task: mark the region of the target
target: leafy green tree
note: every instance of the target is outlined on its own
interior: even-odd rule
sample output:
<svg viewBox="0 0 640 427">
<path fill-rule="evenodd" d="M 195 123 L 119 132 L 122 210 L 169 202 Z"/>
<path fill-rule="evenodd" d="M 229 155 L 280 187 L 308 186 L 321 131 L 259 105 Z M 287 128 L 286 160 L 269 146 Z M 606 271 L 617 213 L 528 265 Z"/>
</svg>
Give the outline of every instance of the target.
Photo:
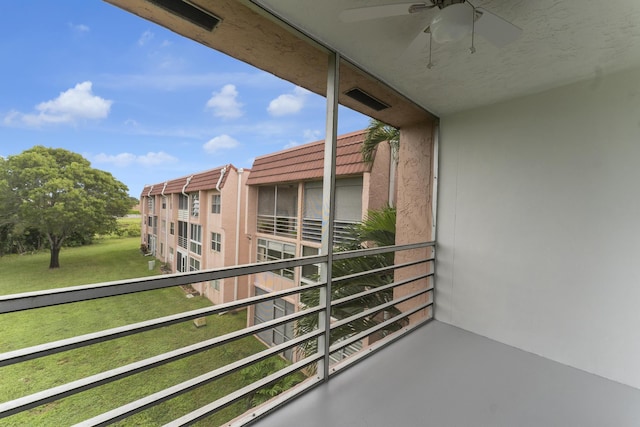
<svg viewBox="0 0 640 427">
<path fill-rule="evenodd" d="M 10 218 L 11 223 L 24 229 L 36 229 L 48 239 L 51 254 L 49 268 L 59 268 L 59 254 L 65 239 L 81 236 L 92 236 L 96 233 L 107 233 L 116 229 L 116 218 L 126 214 L 130 206 L 128 188 L 107 172 L 92 168 L 89 161 L 78 154 L 66 150 L 36 146 L 17 155 L 9 156 L 0 163 L 0 202 L 2 206 L 1 217 Z"/>
<path fill-rule="evenodd" d="M 364 247 L 395 245 L 396 217 L 396 208 L 387 207 L 381 210 L 370 211 L 363 222 L 353 227 L 351 231 L 351 242 L 337 246 L 335 252 L 360 249 Z M 369 271 L 394 264 L 394 252 L 365 256 L 343 260 L 337 260 L 333 262 L 332 277 L 340 277 L 359 272 Z M 395 277 L 393 271 L 386 271 L 332 284 L 332 301 L 391 283 Z M 332 316 L 338 320 L 346 318 L 363 311 L 393 300 L 393 290 L 385 290 L 332 307 Z M 394 306 L 373 315 L 356 320 L 332 330 L 330 344 L 366 330 L 378 324 L 386 318 L 392 317 L 400 313 Z M 296 334 L 299 336 L 318 328 L 318 315 L 310 315 L 299 320 L 296 325 Z M 310 307 L 319 305 L 319 290 L 312 290 L 301 293 L 301 303 Z M 306 355 L 314 353 L 317 349 L 317 340 L 309 340 L 300 347 L 301 352 Z M 402 324 L 394 323 L 380 333 L 392 332 L 401 328 Z"/>
</svg>

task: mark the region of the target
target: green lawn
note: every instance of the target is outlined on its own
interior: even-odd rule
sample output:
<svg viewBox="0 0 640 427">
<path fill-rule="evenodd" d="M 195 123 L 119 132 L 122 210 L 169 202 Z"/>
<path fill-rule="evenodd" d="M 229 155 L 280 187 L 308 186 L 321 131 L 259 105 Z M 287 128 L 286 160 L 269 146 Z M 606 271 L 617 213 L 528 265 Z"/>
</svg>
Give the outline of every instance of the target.
<svg viewBox="0 0 640 427">
<path fill-rule="evenodd" d="M 188 322 L 80 349 L 73 350 L 13 366 L 0 368 L 0 403 L 181 347 L 242 328 L 246 325 L 246 312 L 234 314 L 208 316 L 206 327 L 197 328 Z M 207 306 L 210 301 L 200 297 L 188 299 L 179 287 L 59 306 L 27 312 L 0 315 L 0 353 L 68 337 Z M 93 389 L 2 420 L 1 426 L 61 426 L 73 424 L 264 349 L 263 345 L 252 336 L 242 340 Z M 139 238 L 103 239 L 90 246 L 64 249 L 60 257 L 61 269 L 48 271 L 48 253 L 0 257 L 0 295 L 158 274 L 159 262 L 153 272 L 148 270 L 148 258 L 139 253 Z M 245 385 L 248 380 L 239 373 L 224 378 L 122 421 L 121 425 L 161 425 Z M 245 411 L 247 403 L 241 402 L 207 420 L 201 425 L 217 425 Z M 276 359 L 278 368 L 285 363 Z"/>
</svg>

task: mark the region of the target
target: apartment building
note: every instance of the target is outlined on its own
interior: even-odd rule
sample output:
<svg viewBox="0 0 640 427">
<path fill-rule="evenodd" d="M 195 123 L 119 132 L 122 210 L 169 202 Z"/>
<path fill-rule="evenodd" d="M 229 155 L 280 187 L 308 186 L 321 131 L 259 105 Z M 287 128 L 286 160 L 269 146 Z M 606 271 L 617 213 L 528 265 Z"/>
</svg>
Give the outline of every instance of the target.
<svg viewBox="0 0 640 427">
<path fill-rule="evenodd" d="M 151 185 L 144 186 L 141 196 L 142 232 L 141 240 L 144 246 L 172 272 L 194 271 L 247 263 L 248 241 L 243 231 L 244 227 L 247 171 L 229 164 L 217 168 Z M 248 296 L 247 277 L 239 277 L 194 284 L 195 290 L 215 303 L 232 301 Z"/>
<path fill-rule="evenodd" d="M 251 262 L 260 262 L 319 254 L 321 238 L 323 157 L 324 141 L 319 141 L 255 158 L 248 181 L 247 222 L 251 239 Z M 380 209 L 388 204 L 390 177 L 390 150 L 388 144 L 379 144 L 373 163 L 369 164 L 362 161 L 361 147 L 366 134 L 365 130 L 339 136 L 337 140 L 334 240 L 336 244 L 343 242 L 347 237 L 349 227 L 361 221 L 369 209 Z M 318 267 L 310 265 L 301 268 L 289 269 L 285 268 L 251 275 L 249 285 L 251 295 L 262 295 L 291 288 L 313 281 L 318 275 Z M 299 306 L 299 293 L 288 297 L 262 302 L 250 308 L 248 315 L 248 325 L 260 323 L 295 312 Z M 294 337 L 293 325 L 289 323 L 257 334 L 268 345 L 277 345 Z M 284 355 L 291 360 L 293 355 L 290 348 Z M 346 352 L 357 350 L 357 346 L 345 349 Z"/>
</svg>

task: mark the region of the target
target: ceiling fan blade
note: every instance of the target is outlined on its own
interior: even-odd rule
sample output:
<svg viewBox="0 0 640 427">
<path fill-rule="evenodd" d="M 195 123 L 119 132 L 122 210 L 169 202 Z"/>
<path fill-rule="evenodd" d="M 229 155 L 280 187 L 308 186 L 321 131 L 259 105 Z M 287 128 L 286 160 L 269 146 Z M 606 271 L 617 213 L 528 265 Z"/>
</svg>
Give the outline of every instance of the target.
<svg viewBox="0 0 640 427">
<path fill-rule="evenodd" d="M 479 12 L 481 15 L 475 23 L 475 32 L 500 49 L 518 38 L 522 32 L 522 29 L 494 14 L 482 8 L 476 8 L 476 12 Z"/>
<path fill-rule="evenodd" d="M 425 3 L 407 3 L 391 4 L 357 8 L 343 10 L 339 15 L 339 19 L 343 22 L 348 23 L 360 21 L 377 19 L 395 16 L 408 15 L 411 13 L 409 9 L 413 6 L 417 6 L 420 8 L 431 8 L 432 6 Z"/>
</svg>

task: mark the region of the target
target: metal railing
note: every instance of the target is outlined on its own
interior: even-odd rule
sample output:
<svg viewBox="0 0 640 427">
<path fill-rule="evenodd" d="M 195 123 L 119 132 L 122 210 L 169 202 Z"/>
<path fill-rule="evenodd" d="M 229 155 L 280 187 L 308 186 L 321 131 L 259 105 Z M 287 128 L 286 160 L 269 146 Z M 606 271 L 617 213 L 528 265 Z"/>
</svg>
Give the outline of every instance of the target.
<svg viewBox="0 0 640 427">
<path fill-rule="evenodd" d="M 183 248 L 186 249 L 188 248 L 188 242 L 187 237 L 178 235 L 178 246 Z"/>
<path fill-rule="evenodd" d="M 322 220 L 320 219 L 303 218 L 302 223 L 302 240 L 321 243 L 322 231 Z M 334 244 L 340 244 L 349 242 L 353 240 L 351 228 L 359 222 L 355 221 L 350 221 L 334 220 Z"/>
<path fill-rule="evenodd" d="M 106 425 L 126 418 L 264 361 L 290 349 L 296 350 L 297 358 L 290 364 L 176 419 L 167 425 L 176 426 L 189 425 L 217 413 L 221 410 L 294 373 L 306 377 L 303 381 L 267 402 L 244 413 L 224 425 L 243 425 L 300 393 L 328 379 L 334 374 L 431 319 L 433 302 L 435 242 L 420 243 L 336 253 L 332 255 L 333 263 L 391 253 L 402 254 L 403 262 L 369 269 L 333 278 L 331 289 L 336 290 L 342 285 L 381 275 L 391 279 L 382 286 L 363 286 L 356 292 L 332 299 L 329 307 L 320 299 L 318 304 L 283 316 L 127 364 L 9 401 L 0 404 L 0 419 L 26 411 L 219 347 L 225 348 L 231 342 L 288 324 L 298 324 L 302 319 L 323 314 L 328 317 L 338 306 L 370 300 L 370 296 L 386 293 L 385 301 L 375 306 L 363 304 L 359 311 L 333 321 L 329 330 L 325 330 L 322 323 L 310 330 L 300 331 L 291 339 L 189 379 L 143 397 L 84 421 L 78 425 L 89 426 Z M 52 306 L 137 293 L 254 274 L 281 268 L 296 268 L 300 270 L 302 266 L 327 262 L 328 255 L 313 256 L 217 269 L 95 284 L 0 296 L 0 315 L 29 310 L 35 315 Z M 293 288 L 171 315 L 10 351 L 0 354 L 0 368 L 9 369 L 13 365 L 158 329 L 207 316 L 241 310 L 262 303 L 328 288 L 326 283 L 313 283 Z M 334 336 L 338 331 L 363 319 L 367 319 L 367 328 L 340 337 Z M 331 344 L 327 355 L 324 346 L 318 344 L 311 353 L 300 351 L 306 343 L 318 342 L 320 337 Z M 330 366 L 329 377 L 324 377 L 323 363 L 330 363 L 330 353 L 339 362 Z"/>
<path fill-rule="evenodd" d="M 295 238 L 298 230 L 298 222 L 296 217 L 265 215 L 257 215 L 257 232 L 285 237 L 290 237 Z"/>
<path fill-rule="evenodd" d="M 178 220 L 181 221 L 188 222 L 189 220 L 189 214 L 190 214 L 188 209 L 179 209 L 178 212 Z"/>
</svg>

